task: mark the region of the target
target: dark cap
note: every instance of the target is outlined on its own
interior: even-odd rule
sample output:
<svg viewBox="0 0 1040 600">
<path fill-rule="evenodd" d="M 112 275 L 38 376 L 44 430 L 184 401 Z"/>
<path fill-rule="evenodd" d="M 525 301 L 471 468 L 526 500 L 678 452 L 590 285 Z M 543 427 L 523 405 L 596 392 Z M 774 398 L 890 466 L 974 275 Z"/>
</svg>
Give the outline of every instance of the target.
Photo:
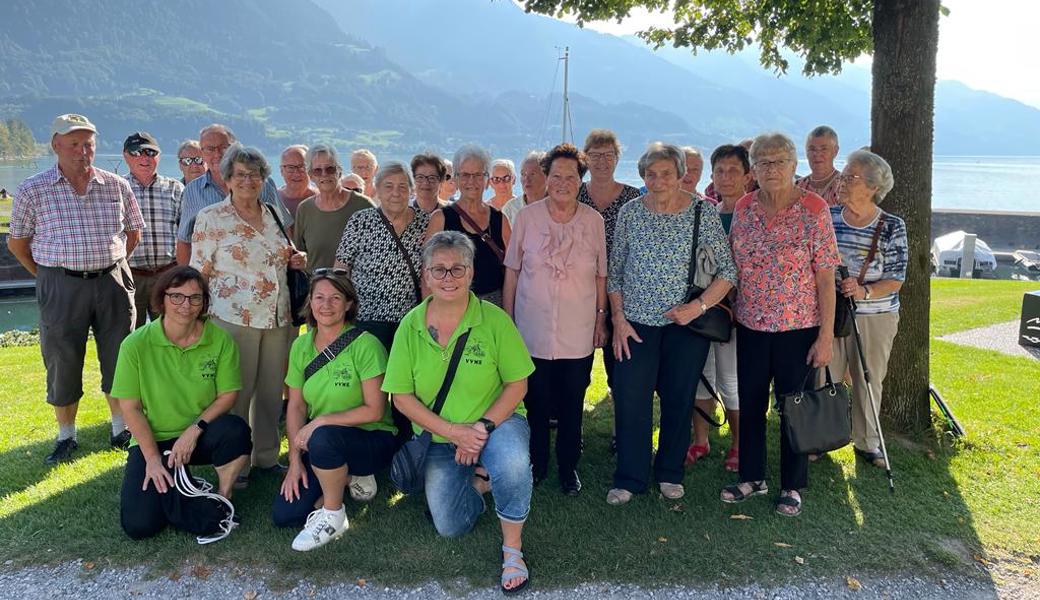
<svg viewBox="0 0 1040 600">
<path fill-rule="evenodd" d="M 126 138 L 123 147 L 123 152 L 135 151 L 143 149 L 151 149 L 160 152 L 158 141 L 151 134 L 142 131 L 138 131 Z"/>
</svg>

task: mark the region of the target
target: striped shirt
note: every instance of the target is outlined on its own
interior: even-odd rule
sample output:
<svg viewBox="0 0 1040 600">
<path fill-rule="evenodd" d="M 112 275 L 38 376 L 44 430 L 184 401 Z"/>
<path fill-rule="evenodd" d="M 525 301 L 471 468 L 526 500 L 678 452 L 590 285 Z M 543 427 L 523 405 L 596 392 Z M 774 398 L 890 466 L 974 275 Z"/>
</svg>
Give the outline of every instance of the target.
<svg viewBox="0 0 1040 600">
<path fill-rule="evenodd" d="M 829 179 L 825 180 L 827 183 L 821 189 L 815 186 L 810 174 L 796 180 L 796 186 L 806 191 L 812 192 L 823 198 L 829 206 L 834 206 L 839 204 L 838 195 L 838 190 L 841 180 L 840 173 L 836 170 Z"/>
<path fill-rule="evenodd" d="M 196 217 L 199 211 L 204 208 L 218 203 L 230 196 L 213 181 L 212 172 L 208 172 L 192 181 L 185 187 L 182 199 L 181 214 L 177 235 L 177 239 L 185 243 L 191 243 Z M 260 200 L 264 203 L 274 206 L 278 211 L 283 225 L 287 228 L 293 224 L 293 218 L 281 200 L 273 179 L 268 177 L 261 191 Z"/>
<path fill-rule="evenodd" d="M 143 229 L 145 224 L 136 199 L 128 182 L 120 176 L 94 167 L 84 195 L 80 196 L 56 166 L 25 179 L 16 192 L 10 223 L 10 235 L 14 238 L 32 238 L 31 249 L 33 260 L 39 265 L 81 271 L 90 271 L 103 269 L 126 257 L 126 231 Z"/>
<path fill-rule="evenodd" d="M 175 247 L 177 228 L 180 220 L 182 196 L 184 189 L 183 184 L 174 179 L 157 174 L 147 186 L 142 184 L 131 174 L 127 179 L 138 202 L 147 226 L 143 232 L 141 240 L 128 261 L 130 267 L 147 270 L 154 270 L 170 264 L 175 261 Z"/>
<path fill-rule="evenodd" d="M 908 257 L 908 243 L 905 222 L 900 218 L 879 209 L 877 217 L 864 227 L 852 227 L 845 220 L 841 206 L 830 207 L 831 216 L 842 264 L 848 267 L 851 277 L 858 277 L 869 250 L 876 226 L 879 218 L 884 215 L 885 219 L 879 239 L 877 252 L 866 271 L 863 283 L 868 284 L 883 280 L 905 281 Z M 873 314 L 899 311 L 900 305 L 898 292 L 882 296 L 875 296 L 868 300 L 857 300 L 857 314 Z"/>
</svg>

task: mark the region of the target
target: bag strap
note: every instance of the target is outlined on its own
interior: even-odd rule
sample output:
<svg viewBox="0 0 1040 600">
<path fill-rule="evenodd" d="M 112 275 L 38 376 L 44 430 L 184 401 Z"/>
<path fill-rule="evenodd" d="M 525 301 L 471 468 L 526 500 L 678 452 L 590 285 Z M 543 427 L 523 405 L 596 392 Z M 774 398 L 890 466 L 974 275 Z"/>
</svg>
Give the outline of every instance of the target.
<svg viewBox="0 0 1040 600">
<path fill-rule="evenodd" d="M 721 421 L 717 421 L 705 411 L 694 404 L 694 410 L 712 426 L 718 428 L 719 428 L 727 422 L 727 417 L 725 409 L 723 412 L 723 417 Z M 706 389 L 713 400 L 722 405 L 722 401 L 717 392 L 702 373 L 700 377 L 700 382 Z"/>
<path fill-rule="evenodd" d="M 879 240 L 881 232 L 885 219 L 885 213 L 882 211 L 878 219 L 873 235 L 869 251 L 862 265 L 857 281 L 859 285 L 863 285 L 867 269 L 869 265 L 875 256 L 878 249 Z"/>
<path fill-rule="evenodd" d="M 306 367 L 304 371 L 304 381 L 306 381 L 318 371 L 327 364 L 332 361 L 356 339 L 364 332 L 357 326 L 341 334 L 331 343 L 318 354 Z"/>
<path fill-rule="evenodd" d="M 295 250 L 295 246 L 292 241 L 287 234 L 286 228 L 284 226 L 276 211 L 272 205 L 267 203 L 261 202 L 268 210 L 276 222 L 279 229 L 287 241 L 288 244 Z"/>
<path fill-rule="evenodd" d="M 456 203 L 451 205 L 451 208 L 456 211 L 463 220 L 478 234 L 480 238 L 495 254 L 502 263 L 505 258 L 505 253 L 501 247 L 494 241 L 489 232 L 491 225 L 491 220 L 490 216 L 488 229 L 481 229 L 472 217 Z"/>
<path fill-rule="evenodd" d="M 396 232 L 392 224 L 380 208 L 376 209 L 381 221 L 387 229 L 397 248 L 403 257 L 408 267 L 412 280 L 417 301 L 421 301 L 422 299 L 420 280 L 417 269 L 413 263 L 411 258 Z"/>
<path fill-rule="evenodd" d="M 699 233 L 701 217 L 702 204 L 694 197 L 695 209 L 694 234 L 692 244 L 691 255 L 688 269 L 687 294 L 693 289 L 697 271 L 697 250 L 699 243 Z"/>
<path fill-rule="evenodd" d="M 446 374 L 435 400 L 432 411 L 439 415 L 442 409 L 456 373 L 459 362 L 470 333 L 469 328 L 456 340 L 456 344 L 451 357 Z"/>
</svg>

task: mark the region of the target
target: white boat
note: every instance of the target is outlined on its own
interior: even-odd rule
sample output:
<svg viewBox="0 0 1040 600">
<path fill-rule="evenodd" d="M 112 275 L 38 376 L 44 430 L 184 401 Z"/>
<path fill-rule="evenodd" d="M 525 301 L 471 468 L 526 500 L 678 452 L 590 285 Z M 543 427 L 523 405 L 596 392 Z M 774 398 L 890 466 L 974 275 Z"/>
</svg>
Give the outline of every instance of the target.
<svg viewBox="0 0 1040 600">
<path fill-rule="evenodd" d="M 940 276 L 960 277 L 960 273 L 966 232 L 962 231 L 955 231 L 936 238 L 931 247 L 932 262 L 935 273 Z M 997 266 L 997 260 L 988 244 L 983 239 L 976 239 L 974 252 L 975 256 L 973 269 L 975 277 L 993 277 Z"/>
</svg>

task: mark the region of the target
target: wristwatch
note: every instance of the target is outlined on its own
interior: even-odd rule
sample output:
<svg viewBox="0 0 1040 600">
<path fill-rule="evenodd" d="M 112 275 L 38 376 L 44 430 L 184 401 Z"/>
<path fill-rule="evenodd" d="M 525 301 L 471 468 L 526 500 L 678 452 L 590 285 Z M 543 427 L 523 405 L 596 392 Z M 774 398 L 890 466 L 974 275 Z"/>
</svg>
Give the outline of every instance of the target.
<svg viewBox="0 0 1040 600">
<path fill-rule="evenodd" d="M 706 314 L 708 307 L 705 302 L 701 299 L 698 299 L 701 312 L 702 315 Z"/>
<path fill-rule="evenodd" d="M 477 421 L 485 425 L 486 432 L 490 435 L 496 427 L 495 423 L 492 420 L 482 417 Z"/>
<path fill-rule="evenodd" d="M 195 423 L 195 424 L 203 434 L 207 429 L 209 425 L 208 422 L 203 419 L 199 418 Z"/>
</svg>

